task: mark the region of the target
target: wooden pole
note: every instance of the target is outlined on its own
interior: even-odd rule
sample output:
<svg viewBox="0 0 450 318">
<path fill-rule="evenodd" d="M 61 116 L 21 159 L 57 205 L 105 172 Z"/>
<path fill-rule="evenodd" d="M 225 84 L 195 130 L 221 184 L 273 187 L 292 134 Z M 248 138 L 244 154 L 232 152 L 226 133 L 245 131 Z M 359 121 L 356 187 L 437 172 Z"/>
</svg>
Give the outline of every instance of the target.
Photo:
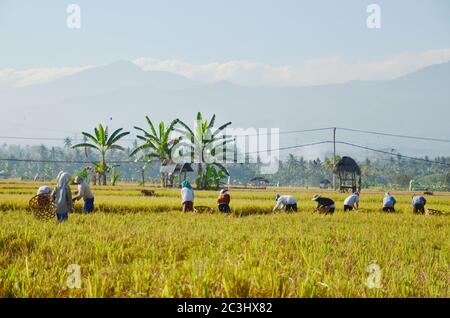
<svg viewBox="0 0 450 318">
<path fill-rule="evenodd" d="M 334 147 L 333 154 L 333 170 L 336 164 L 336 126 L 333 130 L 333 149 Z M 336 180 L 334 172 L 332 170 L 333 184 L 333 190 L 336 190 Z"/>
</svg>

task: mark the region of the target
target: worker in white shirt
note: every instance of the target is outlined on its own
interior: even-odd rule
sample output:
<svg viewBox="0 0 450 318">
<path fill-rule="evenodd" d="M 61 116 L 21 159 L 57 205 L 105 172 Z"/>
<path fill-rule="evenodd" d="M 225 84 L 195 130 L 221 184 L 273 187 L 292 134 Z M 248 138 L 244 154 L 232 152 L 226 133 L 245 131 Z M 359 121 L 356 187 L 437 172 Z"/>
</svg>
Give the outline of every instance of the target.
<svg viewBox="0 0 450 318">
<path fill-rule="evenodd" d="M 355 192 L 344 200 L 344 212 L 349 211 L 351 211 L 356 208 L 357 209 L 359 209 L 359 204 L 360 194 L 359 192 Z"/>
<path fill-rule="evenodd" d="M 94 195 L 88 184 L 87 184 L 81 176 L 77 176 L 74 181 L 74 183 L 78 185 L 78 195 L 72 199 L 74 202 L 78 200 L 83 199 L 84 201 L 83 212 L 86 213 L 90 213 L 94 211 Z"/>
<path fill-rule="evenodd" d="M 274 211 L 283 210 L 287 212 L 292 211 L 298 212 L 297 205 L 297 200 L 294 196 L 286 195 L 280 196 L 278 193 L 275 198 L 276 202 L 277 202 L 273 210 Z"/>
</svg>

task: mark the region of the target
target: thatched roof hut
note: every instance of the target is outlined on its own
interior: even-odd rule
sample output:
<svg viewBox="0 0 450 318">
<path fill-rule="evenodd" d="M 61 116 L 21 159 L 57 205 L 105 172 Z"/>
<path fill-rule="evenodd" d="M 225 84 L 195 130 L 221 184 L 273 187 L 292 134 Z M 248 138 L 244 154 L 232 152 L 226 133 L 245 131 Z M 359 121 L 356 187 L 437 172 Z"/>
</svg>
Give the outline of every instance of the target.
<svg viewBox="0 0 450 318">
<path fill-rule="evenodd" d="M 177 163 L 169 159 L 165 159 L 162 163 L 160 167 L 160 173 L 179 174 L 185 172 L 193 172 L 193 170 L 190 164 L 188 163 Z"/>
<path fill-rule="evenodd" d="M 258 182 L 267 183 L 267 184 L 271 182 L 266 179 L 262 177 L 255 177 L 253 178 L 249 181 L 254 182 Z"/>
<path fill-rule="evenodd" d="M 193 169 L 190 163 L 177 163 L 170 159 L 165 159 L 162 163 L 160 167 L 160 172 L 164 179 L 164 185 L 172 187 L 174 186 L 173 182 L 175 177 L 178 177 L 178 182 L 180 187 L 182 181 L 186 180 L 186 176 L 187 172 L 193 172 Z"/>
<path fill-rule="evenodd" d="M 362 174 L 361 173 L 360 167 L 358 165 L 355 160 L 350 157 L 343 156 L 341 160 L 338 161 L 334 167 L 333 171 L 336 175 L 337 174 L 341 172 L 355 173 L 358 175 Z"/>
<path fill-rule="evenodd" d="M 326 189 L 331 185 L 331 181 L 327 179 L 322 179 L 324 180 L 321 180 L 319 184 L 320 188 L 325 189 Z"/>
<path fill-rule="evenodd" d="M 336 163 L 333 169 L 333 173 L 338 176 L 339 188 L 341 191 L 345 191 L 350 190 L 354 192 L 358 190 L 359 192 L 361 189 L 361 170 L 355 160 L 349 157 L 344 157 Z"/>
<path fill-rule="evenodd" d="M 250 180 L 250 184 L 257 187 L 263 187 L 269 184 L 271 182 L 263 177 L 255 177 Z"/>
</svg>

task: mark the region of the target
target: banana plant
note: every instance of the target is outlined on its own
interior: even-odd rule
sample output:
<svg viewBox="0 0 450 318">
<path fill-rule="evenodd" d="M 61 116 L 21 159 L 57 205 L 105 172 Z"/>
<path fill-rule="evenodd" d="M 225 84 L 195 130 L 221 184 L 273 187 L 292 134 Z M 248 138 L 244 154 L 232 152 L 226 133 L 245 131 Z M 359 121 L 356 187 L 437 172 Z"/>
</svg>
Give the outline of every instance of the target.
<svg viewBox="0 0 450 318">
<path fill-rule="evenodd" d="M 229 177 L 229 174 L 226 168 L 222 166 L 220 167 L 213 165 L 207 165 L 206 170 L 206 175 L 208 188 L 215 187 L 215 189 L 218 189 L 220 185 L 221 180 L 225 179 L 225 178 Z"/>
<path fill-rule="evenodd" d="M 121 146 L 117 144 L 118 141 L 129 134 L 131 132 L 122 132 L 124 128 L 116 129 L 110 136 L 106 125 L 105 129 L 102 124 L 98 124 L 98 128 L 94 128 L 95 136 L 87 132 L 82 132 L 83 136 L 87 137 L 90 142 L 85 142 L 72 146 L 72 148 L 90 148 L 95 149 L 100 152 L 102 160 L 101 162 L 104 169 L 101 169 L 102 182 L 105 186 L 107 183 L 107 171 L 106 167 L 108 167 L 106 160 L 106 156 L 109 151 L 113 150 L 117 150 L 124 151 L 125 149 Z"/>
<path fill-rule="evenodd" d="M 228 122 L 217 128 L 214 127 L 216 117 L 214 114 L 208 123 L 208 120 L 204 120 L 202 114 L 198 112 L 195 124 L 193 130 L 187 125 L 179 119 L 175 119 L 175 124 L 179 126 L 175 130 L 182 135 L 180 142 L 178 146 L 184 147 L 185 151 L 189 152 L 191 157 L 191 162 L 197 162 L 198 176 L 197 174 L 196 183 L 198 189 L 210 188 L 210 183 L 207 176 L 207 168 L 212 165 L 217 167 L 228 175 L 228 171 L 223 165 L 219 163 L 219 157 L 226 149 L 227 145 L 235 141 L 234 136 L 227 136 L 223 135 L 223 131 L 232 123 Z"/>
<path fill-rule="evenodd" d="M 112 171 L 111 176 L 111 185 L 114 186 L 118 183 L 117 182 L 119 179 L 121 175 L 120 174 L 115 167 L 110 171 Z"/>
<path fill-rule="evenodd" d="M 139 140 L 143 141 L 143 144 L 139 145 L 131 152 L 130 157 L 134 157 L 137 153 L 144 153 L 135 161 L 141 161 L 148 162 L 144 165 L 145 169 L 152 158 L 158 159 L 161 163 L 166 159 L 170 159 L 172 155 L 172 151 L 179 141 L 179 139 L 170 139 L 172 132 L 173 132 L 176 121 L 172 121 L 167 128 L 162 120 L 156 129 L 153 123 L 148 116 L 145 116 L 149 129 L 148 131 L 136 126 L 134 128 L 142 134 L 136 136 Z M 164 186 L 164 178 L 162 174 L 160 176 L 162 185 Z"/>
</svg>

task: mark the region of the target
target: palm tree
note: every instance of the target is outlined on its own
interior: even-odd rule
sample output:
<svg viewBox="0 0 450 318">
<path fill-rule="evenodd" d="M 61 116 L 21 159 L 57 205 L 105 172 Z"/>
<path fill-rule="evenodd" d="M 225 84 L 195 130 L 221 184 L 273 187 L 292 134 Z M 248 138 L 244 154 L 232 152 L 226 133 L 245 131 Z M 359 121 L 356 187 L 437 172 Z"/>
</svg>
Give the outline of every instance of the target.
<svg viewBox="0 0 450 318">
<path fill-rule="evenodd" d="M 89 139 L 91 143 L 86 142 L 82 143 L 72 146 L 72 148 L 92 148 L 97 150 L 100 152 L 102 160 L 101 162 L 102 170 L 101 174 L 103 179 L 103 185 L 106 185 L 106 176 L 107 168 L 106 159 L 106 155 L 109 150 L 119 150 L 123 151 L 125 149 L 121 146 L 116 144 L 118 141 L 130 133 L 131 132 L 122 132 L 123 128 L 117 129 L 109 136 L 108 127 L 104 128 L 102 124 L 99 124 L 98 128 L 94 128 L 95 136 L 92 135 L 86 132 L 82 132 L 83 135 Z"/>
<path fill-rule="evenodd" d="M 84 152 L 85 158 L 88 158 L 89 154 L 89 149 L 88 147 L 84 147 Z M 88 138 L 87 137 L 83 135 L 82 139 L 82 143 L 86 143 L 88 142 Z"/>
<path fill-rule="evenodd" d="M 70 137 L 66 137 L 65 139 L 64 137 L 63 145 L 64 143 L 64 148 L 68 150 L 69 149 L 70 149 L 73 143 L 72 139 Z"/>
<path fill-rule="evenodd" d="M 142 135 L 137 135 L 137 138 L 145 142 L 143 144 L 138 146 L 131 152 L 130 157 L 134 156 L 140 152 L 144 152 L 143 155 L 136 159 L 136 161 L 143 161 L 147 163 L 143 166 L 146 167 L 152 158 L 156 158 L 162 163 L 166 159 L 170 159 L 171 157 L 172 151 L 179 141 L 179 139 L 170 139 L 170 136 L 174 129 L 176 123 L 176 119 L 166 128 L 164 122 L 160 122 L 157 130 L 148 116 L 146 116 L 147 123 L 150 129 L 148 132 L 142 128 L 134 126 L 134 128 L 144 134 Z M 163 175 L 161 173 L 161 182 L 164 187 L 165 185 Z"/>
<path fill-rule="evenodd" d="M 222 151 L 226 151 L 225 146 L 236 139 L 234 137 L 226 136 L 221 134 L 222 131 L 232 123 L 228 122 L 215 129 L 214 128 L 216 115 L 213 115 L 210 121 L 204 120 L 202 114 L 198 112 L 196 121 L 194 131 L 190 129 L 188 125 L 178 119 L 175 120 L 176 123 L 182 126 L 185 130 L 175 129 L 184 136 L 183 141 L 179 144 L 191 150 L 191 160 L 194 161 L 194 157 L 197 157 L 198 171 L 196 182 L 198 188 L 208 188 L 209 184 L 206 171 L 207 172 L 212 165 L 217 167 L 228 176 L 229 174 L 226 168 L 221 164 L 216 161 L 216 155 L 220 154 Z M 202 169 L 204 165 L 206 169 Z"/>
<path fill-rule="evenodd" d="M 335 161 L 336 163 L 340 161 L 342 159 L 341 156 L 337 155 L 336 156 L 334 161 L 333 158 L 327 159 L 329 158 L 325 158 L 324 164 L 325 168 L 333 172 L 334 166 Z"/>
</svg>

